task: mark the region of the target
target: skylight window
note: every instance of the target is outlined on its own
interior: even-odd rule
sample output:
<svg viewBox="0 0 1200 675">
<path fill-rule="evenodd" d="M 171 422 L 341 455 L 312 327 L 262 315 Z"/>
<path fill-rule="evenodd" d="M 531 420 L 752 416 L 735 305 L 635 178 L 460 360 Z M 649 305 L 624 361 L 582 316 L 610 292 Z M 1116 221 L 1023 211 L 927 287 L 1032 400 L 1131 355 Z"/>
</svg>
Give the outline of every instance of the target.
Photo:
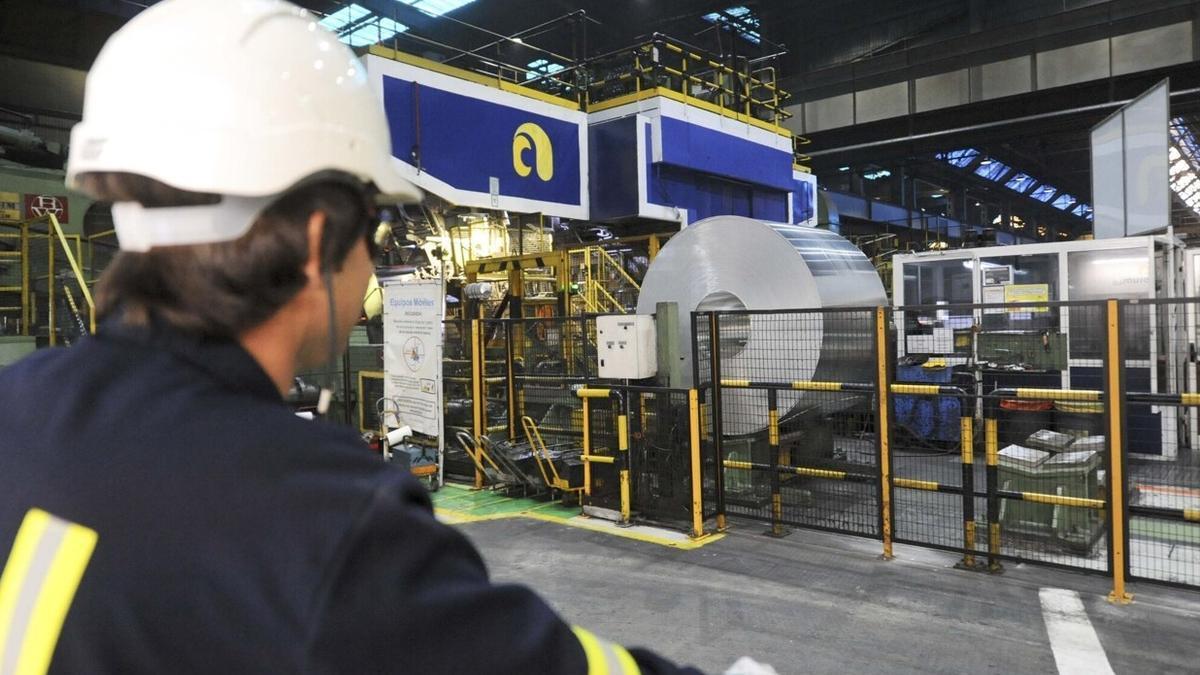
<svg viewBox="0 0 1200 675">
<path fill-rule="evenodd" d="M 948 163 L 959 168 L 965 168 L 974 162 L 979 155 L 977 150 L 966 148 L 943 153 L 938 153 L 934 158 Z"/>
<path fill-rule="evenodd" d="M 989 180 L 997 181 L 1010 172 L 1011 168 L 998 161 L 989 159 L 985 159 L 975 171 L 975 174 Z"/>
<path fill-rule="evenodd" d="M 1088 204 L 1080 203 L 1070 211 L 1073 215 L 1084 218 L 1090 218 L 1093 210 Z"/>
<path fill-rule="evenodd" d="M 1037 183 L 1036 179 L 1024 173 L 1017 173 L 1006 182 L 1005 186 L 1009 189 L 1023 194 L 1029 190 L 1033 185 Z"/>
<path fill-rule="evenodd" d="M 407 31 L 408 27 L 391 19 L 377 16 L 358 4 L 350 4 L 324 18 L 319 24 L 338 35 L 339 40 L 353 47 L 363 47 L 387 40 L 400 33 Z"/>
<path fill-rule="evenodd" d="M 1171 164 L 1169 171 L 1171 190 L 1194 212 L 1200 215 L 1200 180 L 1197 176 L 1195 168 L 1200 160 L 1200 145 L 1187 124 L 1182 118 L 1174 118 L 1171 122 L 1170 129 L 1173 145 L 1169 147 L 1169 160 Z"/>
<path fill-rule="evenodd" d="M 1043 184 L 1034 189 L 1028 196 L 1042 202 L 1047 202 L 1051 200 L 1057 191 L 1057 189 L 1052 186 Z"/>
<path fill-rule="evenodd" d="M 553 75 L 563 70 L 565 65 L 544 59 L 538 59 L 527 64 L 528 71 L 526 72 L 525 79 L 530 80 L 547 75 Z"/>
<path fill-rule="evenodd" d="M 475 1 L 473 0 L 396 0 L 399 2 L 412 7 L 434 17 L 439 17 L 454 11 Z"/>
<path fill-rule="evenodd" d="M 720 12 L 715 12 L 704 15 L 700 18 L 710 23 L 728 28 L 732 30 L 748 41 L 758 45 L 761 41 L 761 36 L 759 32 L 760 24 L 758 17 L 746 6 L 732 6 Z"/>
<path fill-rule="evenodd" d="M 1077 201 L 1074 197 L 1066 193 L 1062 193 L 1053 201 L 1052 206 L 1061 210 L 1067 210 Z"/>
</svg>

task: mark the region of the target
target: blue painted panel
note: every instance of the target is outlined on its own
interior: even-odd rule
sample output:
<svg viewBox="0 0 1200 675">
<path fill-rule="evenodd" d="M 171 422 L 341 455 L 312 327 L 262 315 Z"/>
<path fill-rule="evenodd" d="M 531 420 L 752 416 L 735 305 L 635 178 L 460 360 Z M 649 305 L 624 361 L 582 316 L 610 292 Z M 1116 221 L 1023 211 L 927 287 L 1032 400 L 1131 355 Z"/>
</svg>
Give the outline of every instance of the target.
<svg viewBox="0 0 1200 675">
<path fill-rule="evenodd" d="M 706 128 L 664 116 L 661 120 L 663 162 L 669 164 L 710 174 L 727 177 L 777 189 L 784 192 L 793 190 L 792 165 L 793 157 L 791 152 L 767 147 L 730 134 Z"/>
<path fill-rule="evenodd" d="M 593 219 L 610 220 L 638 215 L 637 127 L 636 117 L 627 117 L 589 126 L 589 162 L 590 208 Z"/>
<path fill-rule="evenodd" d="M 805 181 L 795 181 L 792 194 L 793 214 L 793 223 L 802 223 L 815 215 L 815 203 L 812 184 Z"/>
<path fill-rule="evenodd" d="M 578 137 L 579 124 L 389 76 L 383 76 L 383 97 L 393 141 L 392 155 L 412 165 L 414 149 L 419 151 L 421 169 L 457 189 L 483 193 L 489 193 L 489 177 L 498 177 L 500 195 L 573 205 L 582 204 L 580 184 L 581 156 Z M 514 166 L 514 142 L 519 126 L 534 123 L 546 133 L 553 159 L 551 176 L 544 180 L 535 169 L 522 178 Z M 526 165 L 535 166 L 536 148 L 529 148 L 521 155 Z"/>
<path fill-rule="evenodd" d="M 648 165 L 649 202 L 687 210 L 689 224 L 715 215 L 737 215 L 779 222 L 786 222 L 788 193 L 737 183 L 699 172 L 659 163 Z"/>
</svg>

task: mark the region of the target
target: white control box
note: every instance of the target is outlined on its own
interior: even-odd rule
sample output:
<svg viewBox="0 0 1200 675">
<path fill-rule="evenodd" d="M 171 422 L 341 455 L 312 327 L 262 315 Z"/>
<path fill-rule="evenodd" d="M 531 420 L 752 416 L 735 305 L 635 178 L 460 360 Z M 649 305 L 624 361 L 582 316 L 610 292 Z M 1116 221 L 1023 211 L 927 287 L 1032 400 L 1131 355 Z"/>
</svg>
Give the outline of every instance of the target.
<svg viewBox="0 0 1200 675">
<path fill-rule="evenodd" d="M 656 335 L 654 319 L 649 315 L 611 315 L 596 317 L 598 360 L 599 377 L 607 379 L 639 379 L 653 377 L 656 373 Z"/>
</svg>

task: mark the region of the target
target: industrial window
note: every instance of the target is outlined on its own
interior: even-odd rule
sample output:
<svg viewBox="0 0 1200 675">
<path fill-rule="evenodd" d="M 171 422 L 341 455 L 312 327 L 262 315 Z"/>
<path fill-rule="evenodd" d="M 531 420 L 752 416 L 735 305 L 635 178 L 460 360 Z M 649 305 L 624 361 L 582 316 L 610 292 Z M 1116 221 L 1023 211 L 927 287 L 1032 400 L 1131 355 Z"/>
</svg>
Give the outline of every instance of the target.
<svg viewBox="0 0 1200 675">
<path fill-rule="evenodd" d="M 1036 184 L 1037 180 L 1027 174 L 1018 172 L 1011 178 L 1005 184 L 1007 188 L 1023 194 Z"/>
<path fill-rule="evenodd" d="M 530 80 L 546 75 L 552 75 L 561 71 L 565 68 L 562 64 L 550 61 L 546 59 L 538 59 L 528 63 L 525 79 Z"/>
<path fill-rule="evenodd" d="M 456 10 L 466 5 L 471 4 L 475 0 L 396 0 L 403 4 L 411 6 L 431 16 L 438 17 Z"/>
<path fill-rule="evenodd" d="M 1196 213 L 1200 215 L 1200 182 L 1197 178 L 1195 168 L 1200 160 L 1200 144 L 1182 117 L 1171 120 L 1170 131 L 1173 143 L 1169 148 L 1170 174 L 1170 184 L 1172 191 Z"/>
<path fill-rule="evenodd" d="M 759 32 L 760 24 L 758 17 L 748 8 L 744 6 L 732 6 L 720 12 L 714 12 L 702 16 L 703 20 L 713 24 L 729 28 L 748 41 L 758 45 L 761 41 L 761 36 Z"/>
<path fill-rule="evenodd" d="M 350 4 L 327 16 L 319 23 L 337 35 L 339 40 L 353 47 L 363 47 L 387 40 L 399 33 L 407 31 L 408 27 L 391 19 L 374 15 L 371 11 L 357 4 Z"/>
<path fill-rule="evenodd" d="M 1090 218 L 1092 214 L 1093 210 L 1088 204 L 1079 203 L 1071 212 L 1072 214 L 1082 218 Z"/>
<path fill-rule="evenodd" d="M 941 153 L 935 155 L 936 159 L 946 162 L 958 168 L 965 168 L 972 164 L 980 154 L 977 150 L 967 148 Z"/>
<path fill-rule="evenodd" d="M 975 174 L 988 180 L 997 181 L 1004 177 L 1011 171 L 1011 167 L 992 159 L 985 159 L 980 164 L 975 171 Z"/>
<path fill-rule="evenodd" d="M 1051 200 L 1057 191 L 1057 189 L 1052 186 L 1043 184 L 1034 189 L 1028 196 L 1042 202 L 1047 202 Z"/>
<path fill-rule="evenodd" d="M 1066 193 L 1062 193 L 1053 201 L 1052 206 L 1061 210 L 1068 210 L 1077 201 L 1074 197 Z"/>
</svg>

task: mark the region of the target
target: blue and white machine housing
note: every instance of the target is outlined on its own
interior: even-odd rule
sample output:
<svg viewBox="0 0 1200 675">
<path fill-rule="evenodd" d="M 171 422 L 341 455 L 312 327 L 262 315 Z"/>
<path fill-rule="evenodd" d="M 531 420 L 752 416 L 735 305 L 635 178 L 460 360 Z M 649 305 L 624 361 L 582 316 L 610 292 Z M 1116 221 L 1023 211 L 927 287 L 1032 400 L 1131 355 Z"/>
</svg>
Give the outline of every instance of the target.
<svg viewBox="0 0 1200 675">
<path fill-rule="evenodd" d="M 609 223 L 649 220 L 675 222 L 682 226 L 715 215 L 737 215 L 788 224 L 814 224 L 816 213 L 815 177 L 794 164 L 793 139 L 788 129 L 750 113 L 740 113 L 663 86 L 638 87 L 637 91 L 589 105 L 376 46 L 365 58 L 367 69 L 386 109 L 391 128 L 394 160 L 401 171 L 428 192 L 460 207 L 509 211 Z"/>
</svg>

